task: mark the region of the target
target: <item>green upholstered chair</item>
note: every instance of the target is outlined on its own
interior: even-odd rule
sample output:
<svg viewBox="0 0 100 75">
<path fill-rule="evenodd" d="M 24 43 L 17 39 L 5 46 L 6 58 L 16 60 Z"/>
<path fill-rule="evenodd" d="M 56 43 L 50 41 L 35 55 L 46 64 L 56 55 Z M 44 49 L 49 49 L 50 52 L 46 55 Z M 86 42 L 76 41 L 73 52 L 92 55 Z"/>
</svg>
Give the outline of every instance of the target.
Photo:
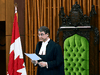
<svg viewBox="0 0 100 75">
<path fill-rule="evenodd" d="M 89 75 L 89 44 L 86 38 L 83 37 L 77 34 L 74 34 L 74 35 L 67 38 L 66 39 L 64 42 L 64 67 L 65 75 Z"/>
</svg>

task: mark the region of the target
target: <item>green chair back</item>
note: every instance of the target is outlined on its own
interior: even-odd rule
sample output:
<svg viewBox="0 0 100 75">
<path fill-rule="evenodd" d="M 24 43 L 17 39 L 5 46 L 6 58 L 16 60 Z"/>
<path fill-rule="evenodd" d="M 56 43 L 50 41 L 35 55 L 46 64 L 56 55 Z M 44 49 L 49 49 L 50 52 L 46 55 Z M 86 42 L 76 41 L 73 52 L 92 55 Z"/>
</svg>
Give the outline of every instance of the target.
<svg viewBox="0 0 100 75">
<path fill-rule="evenodd" d="M 77 34 L 74 34 L 74 35 L 68 38 L 64 41 L 64 67 L 65 75 L 89 75 L 89 44 L 87 39 Z"/>
</svg>

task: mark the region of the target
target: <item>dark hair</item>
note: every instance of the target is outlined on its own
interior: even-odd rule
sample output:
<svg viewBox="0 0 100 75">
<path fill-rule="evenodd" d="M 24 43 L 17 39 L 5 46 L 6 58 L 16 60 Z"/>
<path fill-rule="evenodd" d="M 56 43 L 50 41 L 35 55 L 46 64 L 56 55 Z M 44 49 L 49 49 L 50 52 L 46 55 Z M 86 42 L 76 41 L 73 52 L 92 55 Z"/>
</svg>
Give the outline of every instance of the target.
<svg viewBox="0 0 100 75">
<path fill-rule="evenodd" d="M 48 32 L 50 36 L 50 30 L 47 28 L 49 27 L 43 26 L 41 27 L 39 27 L 41 28 L 37 30 L 41 32 L 44 31 L 46 35 Z"/>
</svg>

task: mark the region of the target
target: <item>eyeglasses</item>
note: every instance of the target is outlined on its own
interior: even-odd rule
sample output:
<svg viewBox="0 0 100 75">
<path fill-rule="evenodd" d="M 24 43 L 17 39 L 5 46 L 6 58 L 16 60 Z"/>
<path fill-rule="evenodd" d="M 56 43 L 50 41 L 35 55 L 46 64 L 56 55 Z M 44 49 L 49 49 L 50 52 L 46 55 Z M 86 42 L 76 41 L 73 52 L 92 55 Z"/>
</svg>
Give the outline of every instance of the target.
<svg viewBox="0 0 100 75">
<path fill-rule="evenodd" d="M 42 33 L 37 35 L 40 36 L 41 35 L 42 36 L 46 35 Z"/>
</svg>

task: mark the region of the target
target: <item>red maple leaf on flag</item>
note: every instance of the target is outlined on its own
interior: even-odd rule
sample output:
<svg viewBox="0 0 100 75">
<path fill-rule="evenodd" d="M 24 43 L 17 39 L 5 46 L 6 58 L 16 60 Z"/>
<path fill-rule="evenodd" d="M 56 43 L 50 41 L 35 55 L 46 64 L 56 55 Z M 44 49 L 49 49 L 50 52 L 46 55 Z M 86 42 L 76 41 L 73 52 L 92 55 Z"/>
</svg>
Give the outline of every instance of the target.
<svg viewBox="0 0 100 75">
<path fill-rule="evenodd" d="M 13 61 L 16 62 L 14 64 L 14 68 L 15 72 L 14 70 L 14 75 L 20 75 L 23 74 L 16 71 L 19 70 L 25 67 L 23 66 L 24 60 L 19 58 L 19 56 Z"/>
<path fill-rule="evenodd" d="M 24 60 L 19 58 L 19 55 L 14 61 L 14 51 L 12 51 L 10 55 L 9 66 L 8 65 L 9 69 L 8 68 L 9 75 L 20 75 L 23 74 L 16 71 L 19 70 L 25 67 L 23 66 Z"/>
</svg>

